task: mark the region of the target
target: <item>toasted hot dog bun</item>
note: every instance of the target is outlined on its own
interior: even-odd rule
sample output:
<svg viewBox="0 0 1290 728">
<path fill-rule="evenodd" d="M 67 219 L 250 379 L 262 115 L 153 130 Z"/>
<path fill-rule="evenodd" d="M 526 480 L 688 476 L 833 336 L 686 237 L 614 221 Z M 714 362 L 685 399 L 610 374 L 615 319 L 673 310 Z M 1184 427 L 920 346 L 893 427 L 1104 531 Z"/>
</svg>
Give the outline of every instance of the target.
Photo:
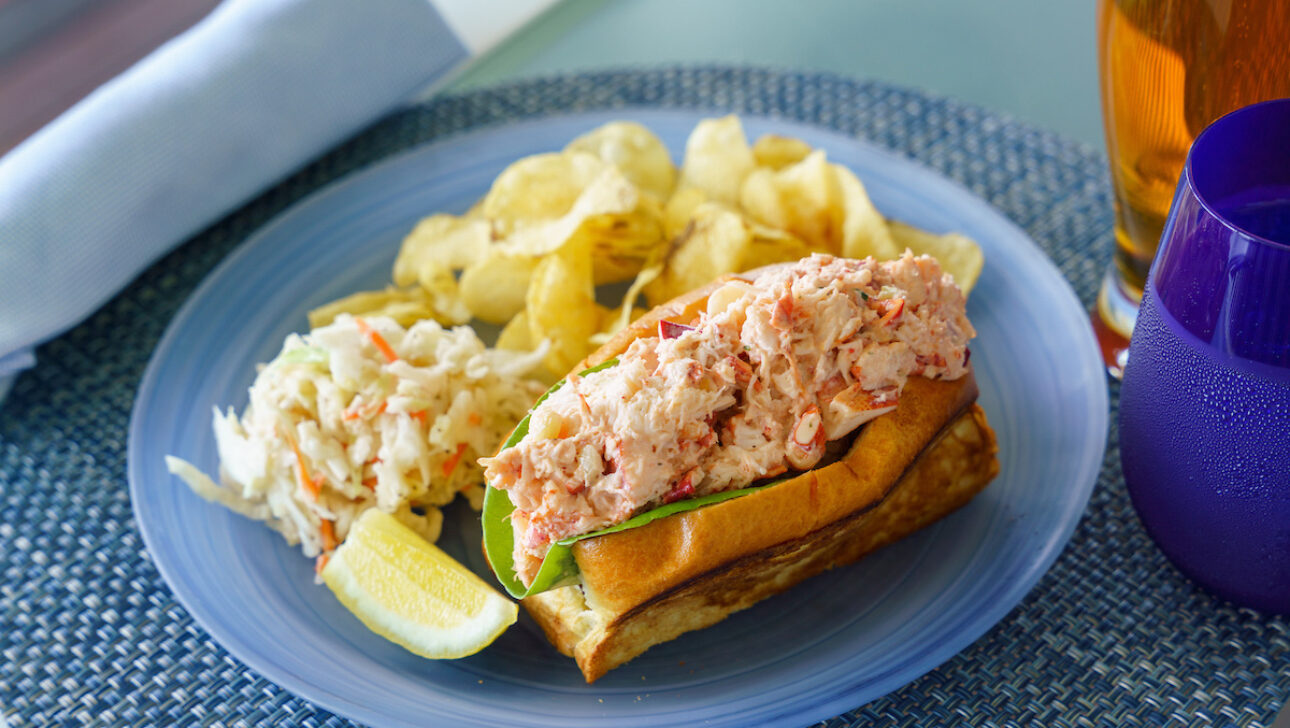
<svg viewBox="0 0 1290 728">
<path fill-rule="evenodd" d="M 905 386 L 896 409 L 863 425 L 842 458 L 768 488 L 737 498 L 663 518 L 637 528 L 580 541 L 572 547 L 583 583 L 547 591 L 521 601 L 559 651 L 574 658 L 589 683 L 659 643 L 707 626 L 822 571 L 851 562 L 937 520 L 965 504 L 998 473 L 997 444 L 983 412 L 975 403 L 977 388 L 971 373 L 953 382 L 912 377 Z M 734 276 L 728 277 L 660 306 L 620 332 L 575 369 L 579 371 L 621 354 L 636 338 L 653 334 L 660 320 L 691 323 L 705 307 L 708 295 Z M 738 276 L 751 281 L 761 270 Z"/>
</svg>

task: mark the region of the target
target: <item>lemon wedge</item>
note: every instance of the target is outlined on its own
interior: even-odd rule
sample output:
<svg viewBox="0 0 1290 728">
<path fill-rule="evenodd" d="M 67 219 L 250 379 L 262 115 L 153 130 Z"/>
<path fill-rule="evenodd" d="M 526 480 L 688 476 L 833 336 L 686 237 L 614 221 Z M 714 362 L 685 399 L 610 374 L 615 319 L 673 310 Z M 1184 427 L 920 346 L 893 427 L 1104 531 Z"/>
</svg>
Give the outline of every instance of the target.
<svg viewBox="0 0 1290 728">
<path fill-rule="evenodd" d="M 373 507 L 362 514 L 321 571 L 322 579 L 346 608 L 356 615 L 368 628 L 416 654 L 433 659 L 453 659 L 474 654 L 495 640 L 517 617 L 517 605 L 494 590 L 472 572 L 389 515 Z"/>
</svg>

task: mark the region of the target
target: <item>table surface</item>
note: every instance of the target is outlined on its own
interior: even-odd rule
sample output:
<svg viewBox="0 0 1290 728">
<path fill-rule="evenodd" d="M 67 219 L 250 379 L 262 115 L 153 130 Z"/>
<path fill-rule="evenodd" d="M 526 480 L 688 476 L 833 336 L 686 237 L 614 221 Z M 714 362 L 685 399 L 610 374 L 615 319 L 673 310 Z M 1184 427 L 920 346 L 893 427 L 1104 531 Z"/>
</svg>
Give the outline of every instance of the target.
<svg viewBox="0 0 1290 728">
<path fill-rule="evenodd" d="M 176 310 L 213 266 L 249 236 L 306 194 L 392 154 L 463 130 L 547 114 L 638 105 L 773 114 L 855 136 L 901 154 L 963 184 L 1021 226 L 1056 263 L 1087 307 L 1109 258 L 1110 198 L 1103 158 L 1094 148 L 944 97 L 829 74 L 781 73 L 737 67 L 673 68 L 656 71 L 580 74 L 452 96 L 386 118 L 190 240 L 148 270 L 89 320 L 39 348 L 42 365 L 21 375 L 0 410 L 0 638 L 0 708 L 11 725 L 206 725 L 347 726 L 351 723 L 296 698 L 234 659 L 179 605 L 147 556 L 132 516 L 124 472 L 129 412 L 148 356 Z M 825 722 L 828 728 L 864 726 L 1216 726 L 1267 727 L 1290 691 L 1290 621 L 1233 608 L 1198 589 L 1170 566 L 1134 517 L 1120 472 L 1114 424 L 1097 487 L 1070 544 L 1027 598 L 985 636 L 935 670 L 887 696 Z M 1111 386 L 1113 424 L 1119 388 Z"/>
<path fill-rule="evenodd" d="M 941 0 L 704 0 L 566 0 L 463 73 L 448 90 L 466 91 L 540 76 L 605 68 L 720 63 L 830 72 L 861 79 L 870 78 L 968 102 L 1077 142 L 1071 146 L 1019 132 L 1028 149 L 1061 149 L 1057 166 L 1044 172 L 1057 182 L 1087 185 L 1081 204 L 1108 198 L 1093 164 L 1103 144 L 1094 53 L 1094 3 L 1089 0 L 981 0 L 967 4 Z M 1002 668 L 1010 679 L 995 695 L 1022 707 L 1051 703 L 1053 712 L 1028 715 L 1038 721 L 1077 714 L 1084 717 L 1062 725 L 1189 725 L 1182 717 L 1200 705 L 1208 713 L 1203 725 L 1266 725 L 1268 710 L 1284 703 L 1285 674 L 1290 668 L 1290 639 L 1283 620 L 1268 619 L 1216 603 L 1177 576 L 1139 533 L 1122 530 L 1133 523 L 1115 469 L 1110 469 L 1078 537 L 1107 563 L 1102 567 L 1086 555 L 1068 553 L 1030 602 L 974 651 L 904 691 L 936 703 L 937 714 L 955 722 L 1006 725 L 1028 724 L 1002 702 L 974 714 L 967 686 L 979 681 L 981 660 Z M 227 700 L 251 699 L 258 707 L 241 713 L 241 721 L 340 725 L 325 713 L 293 713 L 297 704 L 221 654 L 176 606 L 129 581 L 119 609 L 169 624 L 162 628 L 225 672 Z M 146 677 L 126 662 L 120 664 L 127 692 L 121 705 L 98 705 L 101 714 L 47 706 L 39 693 L 25 696 L 37 713 L 74 722 L 149 722 L 149 711 L 134 711 L 154 687 L 180 685 L 191 660 Z M 63 474 L 81 456 L 79 440 L 64 443 L 73 456 L 50 472 L 32 467 L 24 448 L 55 432 L 18 433 L 0 416 L 0 453 L 11 466 L 8 474 L 78 488 L 83 475 Z M 29 659 L 29 649 L 46 650 L 62 628 L 14 611 L 0 621 L 25 630 L 0 660 L 23 659 L 29 669 L 53 663 Z M 1089 219 L 1036 213 L 1035 220 L 1019 221 L 1044 244 L 1043 235 L 1092 241 L 1109 236 L 1109 213 L 1076 234 L 1064 228 Z M 1135 628 L 1126 614 L 1105 613 L 1078 636 L 1055 626 L 1083 619 L 1083 612 L 1153 593 L 1160 602 L 1148 603 L 1147 628 Z M 146 44 L 132 33 L 128 54 L 140 55 L 178 30 L 213 0 L 170 0 L 189 9 L 159 16 Z M 64 654 L 61 661 L 119 664 L 111 648 L 115 625 L 94 623 L 89 656 Z M 840 724 L 907 721 L 898 696 L 835 721 Z M 1019 629 L 1041 636 L 1031 659 L 990 653 Z M 38 515 L 42 503 L 18 504 L 0 487 L 2 522 L 15 525 Z M 41 88 L 67 106 L 88 89 L 82 72 L 58 91 L 42 79 Z M 125 488 L 114 449 L 87 473 Z M 1063 270 L 1080 270 L 1095 279 L 1107 256 L 1084 251 L 1081 260 L 1063 259 Z M 5 577 L 30 578 L 37 551 L 16 557 Z M 14 608 L 48 606 L 49 593 L 31 602 L 15 591 L 0 594 Z M 110 514 L 129 507 L 115 496 L 85 495 Z M 1005 209 L 1017 190 L 973 189 Z M 61 354 L 81 351 L 76 332 L 50 344 Z M 29 115 L 31 108 L 0 104 L 0 130 L 20 112 Z M 98 11 L 110 6 L 142 8 L 153 0 L 103 0 Z M 1072 176 L 1058 168 L 1076 154 L 1083 171 Z M 215 241 L 201 264 L 208 267 L 228 243 Z M 1127 578 L 1121 583 L 1094 579 L 1101 567 Z M 164 322 L 149 314 L 151 328 L 140 343 L 154 340 Z M 35 690 L 60 676 L 23 675 Z M 128 393 L 112 386 L 113 401 L 128 413 Z M 224 225 L 214 235 L 244 236 L 246 227 Z M 15 51 L 8 59 L 0 52 L 0 87 L 4 87 L 6 62 L 23 56 Z M 133 383 L 139 375 L 134 363 L 116 372 Z M 1172 628 L 1166 601 L 1183 607 Z M 0 13 L 32 0 L 0 0 Z M 101 383 L 101 373 L 86 367 L 84 381 Z M 1106 690 L 1084 694 L 1089 679 Z M 1135 702 L 1146 712 L 1124 711 Z"/>
</svg>

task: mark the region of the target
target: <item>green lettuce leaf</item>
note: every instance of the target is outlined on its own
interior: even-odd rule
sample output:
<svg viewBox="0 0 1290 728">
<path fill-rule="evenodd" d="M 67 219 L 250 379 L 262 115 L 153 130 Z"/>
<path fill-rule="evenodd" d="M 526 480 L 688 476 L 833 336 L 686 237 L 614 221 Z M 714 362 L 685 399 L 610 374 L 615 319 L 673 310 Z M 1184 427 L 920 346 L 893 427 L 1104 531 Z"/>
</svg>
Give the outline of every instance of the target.
<svg viewBox="0 0 1290 728">
<path fill-rule="evenodd" d="M 578 570 L 571 546 L 580 540 L 640 527 L 661 518 L 739 497 L 778 484 L 783 479 L 752 487 L 715 493 L 700 497 L 673 502 L 640 514 L 624 522 L 594 532 L 566 538 L 554 543 L 546 555 L 532 584 L 526 588 L 515 572 L 513 560 L 514 538 L 510 517 L 514 507 L 506 492 L 487 485 L 482 514 L 483 539 L 487 558 L 497 578 L 511 596 L 518 599 L 577 582 Z M 526 415 L 502 447 L 512 447 L 528 433 L 529 419 Z M 583 376 L 618 364 L 616 357 L 582 372 Z M 534 404 L 534 409 L 566 382 L 561 379 Z"/>
</svg>

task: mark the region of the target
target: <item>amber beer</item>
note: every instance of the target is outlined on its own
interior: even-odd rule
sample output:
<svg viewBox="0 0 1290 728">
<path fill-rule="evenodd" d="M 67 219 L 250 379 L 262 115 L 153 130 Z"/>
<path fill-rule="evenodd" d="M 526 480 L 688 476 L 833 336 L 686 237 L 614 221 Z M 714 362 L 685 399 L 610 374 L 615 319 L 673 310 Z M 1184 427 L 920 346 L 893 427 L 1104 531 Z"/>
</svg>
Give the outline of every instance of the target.
<svg viewBox="0 0 1290 728">
<path fill-rule="evenodd" d="M 1140 298 L 1190 143 L 1203 128 L 1225 113 L 1259 101 L 1290 96 L 1290 3 L 1285 0 L 1099 0 L 1098 22 L 1102 101 L 1115 204 L 1115 264 L 1122 286 L 1135 303 Z"/>
</svg>

